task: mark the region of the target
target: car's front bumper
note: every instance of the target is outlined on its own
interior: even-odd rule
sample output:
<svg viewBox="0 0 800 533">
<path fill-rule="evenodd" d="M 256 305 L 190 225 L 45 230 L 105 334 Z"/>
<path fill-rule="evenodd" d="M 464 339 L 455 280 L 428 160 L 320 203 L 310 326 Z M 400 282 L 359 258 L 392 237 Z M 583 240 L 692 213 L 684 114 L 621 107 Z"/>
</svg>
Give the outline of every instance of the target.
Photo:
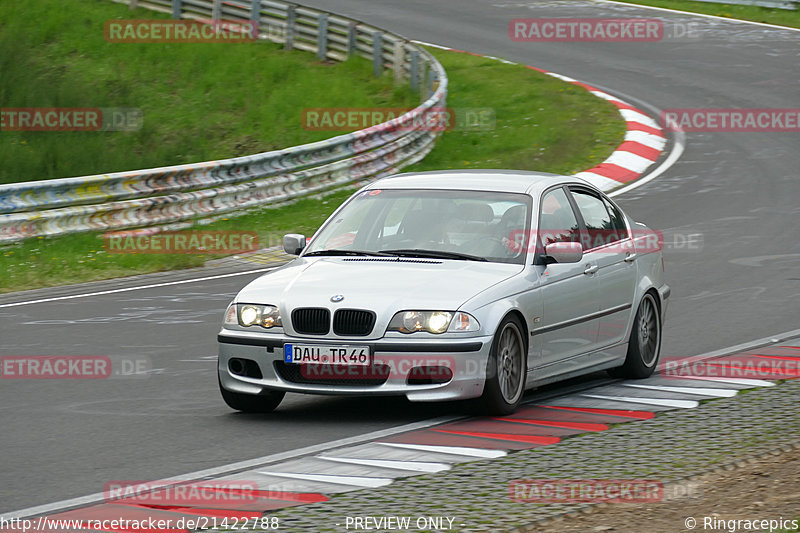
<svg viewBox="0 0 800 533">
<path fill-rule="evenodd" d="M 279 390 L 302 393 L 344 395 L 406 395 L 411 401 L 437 401 L 473 398 L 482 395 L 486 373 L 486 368 L 493 336 L 462 338 L 427 339 L 422 341 L 387 338 L 366 341 L 320 338 L 311 339 L 272 335 L 268 337 L 224 329 L 218 336 L 219 346 L 218 372 L 221 385 L 228 390 L 245 394 L 258 394 L 266 390 Z M 284 343 L 338 345 L 369 345 L 373 356 L 373 366 L 382 365 L 389 370 L 384 381 L 365 383 L 361 378 L 363 369 L 351 372 L 341 367 L 320 372 L 316 367 L 306 367 L 302 373 L 296 365 L 289 374 L 283 359 Z M 453 375 L 444 383 L 415 384 L 407 382 L 414 369 L 421 366 L 447 368 Z M 255 361 L 262 377 L 253 377 L 232 373 L 228 362 L 233 358 Z"/>
</svg>

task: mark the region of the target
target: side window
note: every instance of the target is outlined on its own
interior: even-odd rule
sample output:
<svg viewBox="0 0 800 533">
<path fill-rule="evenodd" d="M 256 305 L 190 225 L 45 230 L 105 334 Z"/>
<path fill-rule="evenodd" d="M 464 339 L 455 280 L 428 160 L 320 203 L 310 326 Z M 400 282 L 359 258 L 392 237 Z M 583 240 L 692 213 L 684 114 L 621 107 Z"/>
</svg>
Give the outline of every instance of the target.
<svg viewBox="0 0 800 533">
<path fill-rule="evenodd" d="M 581 242 L 586 250 L 597 248 L 613 242 L 619 241 L 621 238 L 604 201 L 599 197 L 587 192 L 580 190 L 571 190 L 573 196 L 586 226 L 587 233 L 583 238 Z"/>
<path fill-rule="evenodd" d="M 563 189 L 559 188 L 546 193 L 542 199 L 540 210 L 540 217 L 538 229 L 538 239 L 542 247 L 555 242 L 579 242 L 579 225 L 571 206 Z"/>
<path fill-rule="evenodd" d="M 603 198 L 604 203 L 611 216 L 612 227 L 616 234 L 616 240 L 621 240 L 628 237 L 628 232 L 625 221 L 624 216 L 621 211 L 605 198 Z"/>
</svg>

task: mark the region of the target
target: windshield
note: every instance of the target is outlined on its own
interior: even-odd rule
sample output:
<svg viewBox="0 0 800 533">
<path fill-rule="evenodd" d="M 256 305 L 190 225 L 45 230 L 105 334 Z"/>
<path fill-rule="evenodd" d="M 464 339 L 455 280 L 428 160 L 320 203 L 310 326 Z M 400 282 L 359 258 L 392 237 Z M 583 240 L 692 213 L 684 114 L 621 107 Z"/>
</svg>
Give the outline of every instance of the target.
<svg viewBox="0 0 800 533">
<path fill-rule="evenodd" d="M 530 197 L 522 194 L 476 191 L 448 190 L 375 190 L 364 191 L 349 200 L 345 206 L 320 229 L 302 255 L 370 255 L 434 257 L 444 259 L 473 260 L 522 264 L 525 259 L 526 243 L 521 242 L 527 234 L 530 218 Z"/>
</svg>

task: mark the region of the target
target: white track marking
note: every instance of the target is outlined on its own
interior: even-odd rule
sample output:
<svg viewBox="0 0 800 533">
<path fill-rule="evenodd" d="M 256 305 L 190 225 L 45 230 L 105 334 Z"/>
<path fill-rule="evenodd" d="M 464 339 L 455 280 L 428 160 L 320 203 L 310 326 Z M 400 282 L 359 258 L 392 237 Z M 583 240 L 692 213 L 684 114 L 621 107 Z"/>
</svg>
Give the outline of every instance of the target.
<svg viewBox="0 0 800 533">
<path fill-rule="evenodd" d="M 279 473 L 266 471 L 259 471 L 257 473 L 269 476 L 325 483 L 370 488 L 376 488 L 385 486 L 391 484 L 393 480 L 392 478 L 378 478 L 358 476 L 333 475 L 325 474 L 284 473 Z"/>
<path fill-rule="evenodd" d="M 589 92 L 593 93 L 592 94 L 603 99 L 620 103 L 628 105 L 626 102 L 614 96 L 602 91 L 594 90 Z"/>
<path fill-rule="evenodd" d="M 436 473 L 450 469 L 449 465 L 443 463 L 420 461 L 406 461 L 394 460 L 374 459 L 325 456 L 318 456 L 315 458 L 336 462 L 390 469 L 404 470 L 418 472 Z"/>
<path fill-rule="evenodd" d="M 594 0 L 594 1 L 647 9 L 663 11 L 719 20 L 734 23 L 739 23 L 755 25 L 798 32 L 800 29 L 796 28 L 740 19 L 719 16 L 667 8 L 622 2 L 611 0 Z"/>
<path fill-rule="evenodd" d="M 566 82 L 573 83 L 579 81 L 575 79 L 567 76 L 552 72 L 544 72 L 545 74 L 556 78 Z"/>
<path fill-rule="evenodd" d="M 768 387 L 775 386 L 775 383 L 768 381 L 755 379 L 739 378 L 717 377 L 684 376 L 675 378 L 678 379 L 688 379 L 726 383 L 757 387 Z"/>
<path fill-rule="evenodd" d="M 692 400 L 678 400 L 649 398 L 627 397 L 619 396 L 621 397 L 589 394 L 581 394 L 580 396 L 589 398 L 615 401 L 627 403 L 631 403 L 679 408 L 694 408 L 698 406 L 699 402 Z"/>
<path fill-rule="evenodd" d="M 627 151 L 618 149 L 609 156 L 603 163 L 614 164 L 637 173 L 641 173 L 654 163 L 654 161 Z"/>
<path fill-rule="evenodd" d="M 0 304 L 0 308 L 12 307 L 26 305 L 81 298 L 111 294 L 176 285 L 219 279 L 268 271 L 277 268 L 277 266 L 264 268 L 234 273 L 216 275 L 169 282 L 165 282 L 145 285 L 85 293 L 73 295 L 45 298 L 5 304 Z"/>
<path fill-rule="evenodd" d="M 484 458 L 498 458 L 507 455 L 506 451 L 474 448 L 431 445 L 422 445 L 398 443 L 393 443 L 379 442 L 374 444 L 386 446 L 445 454 L 457 455 Z"/>
<path fill-rule="evenodd" d="M 668 157 L 655 169 L 643 176 L 637 179 L 631 183 L 609 193 L 608 196 L 615 197 L 635 189 L 655 179 L 669 169 L 681 156 L 685 148 L 685 134 L 681 131 L 676 131 L 674 143 Z"/>
<path fill-rule="evenodd" d="M 619 113 L 622 115 L 623 119 L 627 122 L 633 122 L 641 124 L 657 129 L 661 129 L 659 125 L 649 116 L 641 112 L 628 109 L 619 109 Z"/>
<path fill-rule="evenodd" d="M 648 147 L 661 151 L 666 144 L 666 139 L 664 138 L 647 132 L 635 130 L 630 130 L 626 132 L 624 139 L 625 141 L 636 142 Z"/>
<path fill-rule="evenodd" d="M 593 172 L 584 171 L 575 174 L 575 176 L 585 180 L 601 190 L 609 190 L 620 186 L 621 182 L 598 174 Z"/>
<path fill-rule="evenodd" d="M 681 387 L 671 386 L 651 385 L 628 383 L 621 383 L 622 386 L 651 390 L 678 393 L 694 394 L 698 395 L 724 398 L 736 396 L 738 390 L 707 388 Z"/>
</svg>

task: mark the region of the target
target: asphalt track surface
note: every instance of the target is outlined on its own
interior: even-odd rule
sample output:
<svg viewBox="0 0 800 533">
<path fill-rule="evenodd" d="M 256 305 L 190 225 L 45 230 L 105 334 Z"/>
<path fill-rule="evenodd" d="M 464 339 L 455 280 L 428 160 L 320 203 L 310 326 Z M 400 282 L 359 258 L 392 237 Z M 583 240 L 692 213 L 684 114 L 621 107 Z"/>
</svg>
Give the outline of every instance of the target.
<svg viewBox="0 0 800 533">
<path fill-rule="evenodd" d="M 211 280 L 12 307 L 0 307 L 0 355 L 103 355 L 144 361 L 153 371 L 146 378 L 117 376 L 106 380 L 9 381 L 0 382 L 0 513 L 99 492 L 108 481 L 159 479 L 456 412 L 453 404 L 411 404 L 402 399 L 364 399 L 289 395 L 278 411 L 270 415 L 252 416 L 231 413 L 218 396 L 215 372 L 216 334 L 223 309 L 237 290 L 257 273 Z M 606 3 L 570 2 L 536 2 L 308 0 L 306 4 L 352 16 L 416 39 L 505 58 L 577 78 L 623 98 L 651 112 L 666 108 L 791 108 L 800 102 L 800 33 Z M 800 303 L 799 182 L 800 133 L 689 133 L 682 159 L 654 181 L 616 198 L 631 215 L 668 235 L 702 234 L 703 251 L 666 249 L 667 279 L 673 289 L 664 337 L 663 356 L 693 355 L 796 328 Z M 535 17 L 657 17 L 669 22 L 695 22 L 701 33 L 692 39 L 647 43 L 514 43 L 508 36 L 509 19 Z M 100 287 L 146 284 L 140 281 L 104 284 Z M 186 273 L 158 277 L 158 281 L 185 278 Z M 6 296 L 0 302 L 20 301 L 20 296 Z M 72 292 L 92 292 L 93 285 Z"/>
</svg>

